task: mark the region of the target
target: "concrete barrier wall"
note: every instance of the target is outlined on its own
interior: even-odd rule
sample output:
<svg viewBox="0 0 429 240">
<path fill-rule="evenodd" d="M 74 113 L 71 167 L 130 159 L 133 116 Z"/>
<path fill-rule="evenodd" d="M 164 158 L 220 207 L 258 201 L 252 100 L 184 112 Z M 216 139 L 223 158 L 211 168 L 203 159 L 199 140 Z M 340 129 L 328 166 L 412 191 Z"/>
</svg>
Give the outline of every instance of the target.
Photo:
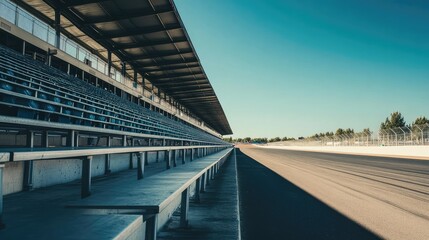
<svg viewBox="0 0 429 240">
<path fill-rule="evenodd" d="M 349 154 L 364 155 L 375 156 L 384 156 L 393 157 L 408 158 L 425 159 L 429 160 L 429 146 L 367 146 L 369 147 L 363 146 L 304 146 L 259 146 L 265 148 L 279 149 L 294 150 L 302 151 L 323 152 L 338 153 Z"/>
<path fill-rule="evenodd" d="M 65 159 L 61 160 L 52 160 L 34 161 L 33 170 L 33 187 L 38 188 L 50 186 L 58 184 L 70 182 L 81 178 L 82 161 L 79 159 Z M 24 162 L 9 162 L 5 164 L 3 184 L 3 190 L 5 195 L 21 191 L 23 190 L 23 176 Z M 111 172 L 116 172 L 125 170 L 129 168 L 129 164 L 130 154 L 113 154 L 110 156 L 111 162 Z M 102 176 L 105 172 L 105 155 L 99 155 L 93 157 L 91 173 L 93 177 Z M 148 155 L 148 164 L 156 162 L 156 152 L 150 152 Z M 134 153 L 133 160 L 133 167 L 137 167 L 137 157 Z M 160 152 L 159 157 L 160 161 L 164 161 L 164 152 Z"/>
<path fill-rule="evenodd" d="M 4 174 L 3 179 L 3 194 L 8 194 L 16 192 L 22 191 L 23 183 L 23 166 L 24 166 L 23 162 L 11 162 L 5 164 Z"/>
</svg>

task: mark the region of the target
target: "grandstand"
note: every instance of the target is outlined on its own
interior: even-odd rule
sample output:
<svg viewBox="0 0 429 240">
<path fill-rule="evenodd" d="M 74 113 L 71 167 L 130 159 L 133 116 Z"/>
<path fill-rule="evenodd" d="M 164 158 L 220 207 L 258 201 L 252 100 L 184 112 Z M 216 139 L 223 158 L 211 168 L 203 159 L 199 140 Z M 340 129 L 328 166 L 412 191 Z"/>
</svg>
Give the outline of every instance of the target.
<svg viewBox="0 0 429 240">
<path fill-rule="evenodd" d="M 176 208 L 182 205 L 183 221 L 187 222 L 185 205 L 190 195 L 197 194 L 214 175 L 231 152 L 231 146 L 221 139 L 222 135 L 233 134 L 219 101 L 208 79 L 172 0 L 104 0 L 92 1 L 70 0 L 26 0 L 20 1 L 0 0 L 0 180 L 0 228 L 0 237 L 38 238 L 37 231 L 32 235 L 19 235 L 26 231 L 24 226 L 14 226 L 13 211 L 3 207 L 3 199 L 17 202 L 42 188 L 78 181 L 80 185 L 82 198 L 92 199 L 91 181 L 95 178 L 137 168 L 137 177 L 143 189 L 156 187 L 155 195 L 163 191 L 155 185 L 163 182 L 143 180 L 145 165 L 165 163 L 166 169 L 175 169 L 159 173 L 169 179 L 186 173 L 188 177 L 170 184 L 171 193 L 156 201 L 163 201 L 157 212 L 147 210 L 146 203 L 138 203 L 143 213 L 142 217 L 86 215 L 79 211 L 72 212 L 73 219 L 95 219 L 101 221 L 122 221 L 123 225 L 106 237 L 141 238 L 141 231 L 147 239 L 155 239 L 157 231 Z M 58 219 L 58 224 L 79 226 L 79 222 L 70 218 Z M 100 236 L 95 225 L 93 235 L 89 237 Z M 177 194 L 181 194 L 181 201 L 175 201 Z M 96 209 L 104 203 L 95 201 Z M 182 166 L 176 163 L 177 158 L 181 158 Z M 9 228 L 8 217 L 12 219 Z M 54 234 L 48 237 L 60 238 Z"/>
</svg>

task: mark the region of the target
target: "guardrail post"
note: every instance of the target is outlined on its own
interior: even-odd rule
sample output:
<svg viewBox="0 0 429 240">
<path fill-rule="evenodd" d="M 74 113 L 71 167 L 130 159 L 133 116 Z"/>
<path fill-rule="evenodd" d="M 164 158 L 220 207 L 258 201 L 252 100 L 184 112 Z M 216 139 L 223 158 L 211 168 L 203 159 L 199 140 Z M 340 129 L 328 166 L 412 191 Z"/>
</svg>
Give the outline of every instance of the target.
<svg viewBox="0 0 429 240">
<path fill-rule="evenodd" d="M 164 156 L 166 164 L 166 169 L 170 169 L 171 168 L 170 163 L 171 158 L 170 151 L 168 150 L 166 150 L 164 154 Z"/>
<path fill-rule="evenodd" d="M 82 161 L 82 170 L 81 189 L 81 197 L 83 198 L 87 197 L 91 195 L 91 174 L 92 156 L 86 156 L 88 157 L 84 157 Z"/>
<path fill-rule="evenodd" d="M 180 225 L 183 229 L 184 228 L 188 226 L 188 218 L 189 200 L 189 187 L 182 192 L 181 201 L 180 221 Z"/>
<path fill-rule="evenodd" d="M 157 236 L 157 215 L 152 215 L 154 216 L 149 216 L 146 220 L 146 228 L 145 239 L 150 240 L 156 240 Z"/>
<path fill-rule="evenodd" d="M 5 225 L 3 221 L 3 174 L 5 166 L 5 164 L 0 164 L 0 229 L 6 228 L 5 227 Z"/>
<path fill-rule="evenodd" d="M 139 155 L 137 165 L 137 179 L 139 180 L 144 178 L 144 170 L 147 153 L 148 152 L 140 152 Z"/>
</svg>

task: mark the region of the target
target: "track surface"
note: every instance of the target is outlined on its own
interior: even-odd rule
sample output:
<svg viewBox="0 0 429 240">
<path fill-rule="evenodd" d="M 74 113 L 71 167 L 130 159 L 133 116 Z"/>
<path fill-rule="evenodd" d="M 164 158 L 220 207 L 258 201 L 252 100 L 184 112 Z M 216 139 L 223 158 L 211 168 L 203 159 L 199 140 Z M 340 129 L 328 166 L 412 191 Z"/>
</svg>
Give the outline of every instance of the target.
<svg viewBox="0 0 429 240">
<path fill-rule="evenodd" d="M 242 239 L 375 239 L 379 238 L 396 239 L 429 239 L 429 161 L 319 153 L 293 151 L 243 146 L 237 152 L 237 164 L 240 196 Z"/>
</svg>

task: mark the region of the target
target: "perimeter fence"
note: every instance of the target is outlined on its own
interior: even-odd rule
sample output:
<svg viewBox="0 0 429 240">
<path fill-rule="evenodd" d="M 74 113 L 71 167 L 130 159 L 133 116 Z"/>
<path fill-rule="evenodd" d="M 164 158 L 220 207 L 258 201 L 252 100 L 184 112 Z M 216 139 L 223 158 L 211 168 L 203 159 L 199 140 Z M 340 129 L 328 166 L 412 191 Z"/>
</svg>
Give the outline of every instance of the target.
<svg viewBox="0 0 429 240">
<path fill-rule="evenodd" d="M 415 125 L 402 127 L 382 129 L 375 133 L 373 132 L 366 132 L 343 134 L 337 134 L 330 136 L 312 137 L 301 140 L 285 141 L 281 142 L 271 143 L 268 145 L 278 145 L 301 146 L 400 146 L 423 145 L 429 145 L 429 124 L 422 125 Z"/>
</svg>

